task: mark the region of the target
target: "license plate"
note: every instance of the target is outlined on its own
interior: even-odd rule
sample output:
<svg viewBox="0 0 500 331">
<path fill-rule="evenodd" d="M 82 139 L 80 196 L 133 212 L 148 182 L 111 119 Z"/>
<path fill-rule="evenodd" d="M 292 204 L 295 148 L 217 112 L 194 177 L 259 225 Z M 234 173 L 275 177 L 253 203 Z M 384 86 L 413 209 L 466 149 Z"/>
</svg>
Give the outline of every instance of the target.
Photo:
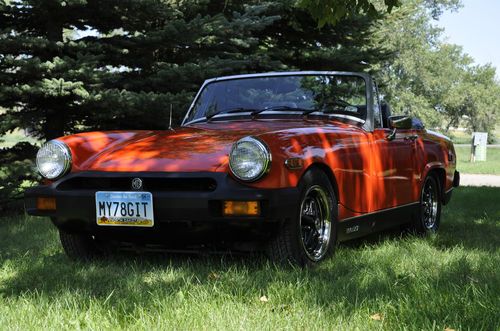
<svg viewBox="0 0 500 331">
<path fill-rule="evenodd" d="M 121 226 L 144 227 L 153 227 L 154 223 L 153 205 L 152 194 L 148 192 L 96 192 L 96 214 L 97 224 L 101 226 Z"/>
</svg>

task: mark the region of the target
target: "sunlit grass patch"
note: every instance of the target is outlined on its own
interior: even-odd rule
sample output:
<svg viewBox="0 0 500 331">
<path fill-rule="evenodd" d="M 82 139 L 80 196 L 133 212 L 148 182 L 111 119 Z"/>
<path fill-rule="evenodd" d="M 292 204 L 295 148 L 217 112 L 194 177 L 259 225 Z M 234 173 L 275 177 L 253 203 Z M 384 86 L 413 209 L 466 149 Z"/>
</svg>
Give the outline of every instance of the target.
<svg viewBox="0 0 500 331">
<path fill-rule="evenodd" d="M 457 155 L 457 170 L 462 173 L 481 174 L 489 174 L 500 175 L 500 148 L 492 147 L 487 149 L 487 160 L 485 161 L 470 162 L 471 146 L 456 146 L 455 148 Z"/>
<path fill-rule="evenodd" d="M 249 256 L 237 257 L 226 256 L 206 257 L 182 255 L 122 255 L 90 263 L 70 262 L 61 251 L 56 231 L 49 221 L 41 218 L 21 217 L 0 219 L 0 325 L 10 328 L 25 329 L 215 329 L 335 329 L 443 330 L 446 326 L 458 330 L 497 330 L 499 326 L 500 260 L 500 210 L 498 206 L 500 190 L 493 188 L 460 188 L 455 192 L 451 204 L 443 209 L 442 227 L 438 235 L 425 238 L 399 234 L 396 230 L 352 243 L 340 245 L 335 255 L 317 268 L 310 270 L 276 266 L 262 257 Z"/>
<path fill-rule="evenodd" d="M 28 142 L 32 144 L 38 144 L 40 143 L 37 139 L 32 137 L 25 134 L 23 130 L 14 130 L 14 131 L 1 136 L 0 137 L 0 148 L 11 147 L 20 142 L 24 142 L 24 141 Z"/>
</svg>

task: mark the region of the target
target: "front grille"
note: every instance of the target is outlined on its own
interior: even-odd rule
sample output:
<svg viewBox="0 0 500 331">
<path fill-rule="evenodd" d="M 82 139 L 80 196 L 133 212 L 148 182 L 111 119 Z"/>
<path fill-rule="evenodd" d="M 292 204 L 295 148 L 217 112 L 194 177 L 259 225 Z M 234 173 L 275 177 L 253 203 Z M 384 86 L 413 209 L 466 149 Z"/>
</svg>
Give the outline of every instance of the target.
<svg viewBox="0 0 500 331">
<path fill-rule="evenodd" d="M 214 191 L 217 186 L 216 180 L 209 178 L 177 178 L 155 177 L 143 177 L 137 176 L 143 180 L 143 188 L 140 190 L 149 191 Z M 92 190 L 129 191 L 133 189 L 131 185 L 133 177 L 81 177 L 79 176 L 68 179 L 57 186 L 57 189 L 62 191 L 81 190 Z"/>
</svg>

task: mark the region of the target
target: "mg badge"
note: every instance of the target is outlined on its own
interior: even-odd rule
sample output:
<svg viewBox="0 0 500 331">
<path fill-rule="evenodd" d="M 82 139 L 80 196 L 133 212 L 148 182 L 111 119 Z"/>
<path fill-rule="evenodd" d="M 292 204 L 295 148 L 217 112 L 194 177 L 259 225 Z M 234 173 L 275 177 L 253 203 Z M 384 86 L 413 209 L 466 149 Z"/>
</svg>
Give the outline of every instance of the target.
<svg viewBox="0 0 500 331">
<path fill-rule="evenodd" d="M 132 181 L 131 185 L 133 190 L 138 190 L 142 189 L 143 185 L 143 181 L 139 178 L 134 178 Z"/>
</svg>

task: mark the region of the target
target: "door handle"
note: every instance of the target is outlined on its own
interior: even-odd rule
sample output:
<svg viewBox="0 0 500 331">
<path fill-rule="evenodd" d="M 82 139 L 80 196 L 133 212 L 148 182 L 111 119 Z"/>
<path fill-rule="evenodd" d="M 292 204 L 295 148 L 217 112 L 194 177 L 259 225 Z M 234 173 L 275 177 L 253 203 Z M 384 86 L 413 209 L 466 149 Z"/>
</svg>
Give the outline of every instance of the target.
<svg viewBox="0 0 500 331">
<path fill-rule="evenodd" d="M 409 141 L 414 141 L 419 138 L 419 136 L 415 134 L 413 135 L 406 136 L 405 135 L 404 140 Z"/>
</svg>

